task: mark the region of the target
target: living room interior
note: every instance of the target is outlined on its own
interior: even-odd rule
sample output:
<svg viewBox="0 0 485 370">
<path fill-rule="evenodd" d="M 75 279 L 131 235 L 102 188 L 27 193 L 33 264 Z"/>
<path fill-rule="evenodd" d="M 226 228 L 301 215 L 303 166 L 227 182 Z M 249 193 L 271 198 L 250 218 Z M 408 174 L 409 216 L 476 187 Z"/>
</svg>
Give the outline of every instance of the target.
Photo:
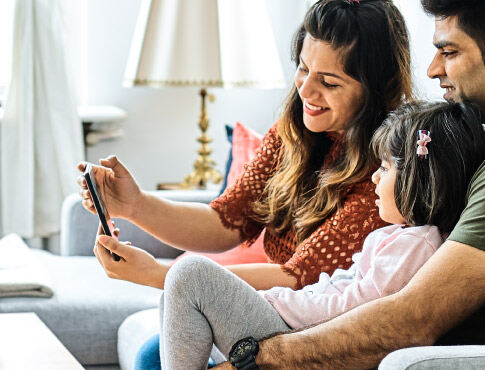
<svg viewBox="0 0 485 370">
<path fill-rule="evenodd" d="M 247 13 L 255 12 L 265 23 L 261 37 L 274 41 L 274 53 L 267 52 L 282 73 L 283 85 L 263 86 L 185 84 L 181 86 L 151 86 L 147 84 L 126 84 L 128 64 L 137 46 L 136 31 L 141 19 L 147 24 L 155 0 L 47 1 L 3 0 L 0 5 L 0 39 L 3 45 L 0 64 L 1 123 L 2 127 L 0 224 L 0 319 L 8 330 L 0 330 L 0 346 L 10 351 L 0 351 L 0 364 L 7 364 L 5 369 L 132 369 L 136 352 L 146 339 L 157 331 L 159 290 L 107 278 L 92 252 L 99 219 L 83 209 L 76 182 L 78 161 L 97 163 L 99 159 L 114 154 L 132 171 L 140 187 L 172 200 L 208 203 L 220 193 L 223 181 L 183 185 L 184 179 L 193 171 L 200 147 L 201 88 L 207 88 L 206 111 L 210 123 L 207 132 L 213 168 L 224 177 L 234 178 L 259 144 L 262 136 L 279 117 L 283 103 L 293 81 L 295 66 L 291 58 L 291 39 L 313 0 L 282 0 L 246 1 Z M 434 20 L 423 12 L 419 0 L 394 0 L 406 19 L 411 39 L 413 73 L 416 95 L 423 99 L 440 100 L 442 93 L 438 83 L 426 78 L 426 69 L 433 56 L 432 40 Z M 171 261 L 181 254 L 125 220 L 115 220 L 121 231 L 120 238 L 143 248 L 164 261 Z M 7 138 L 15 137 L 21 148 L 13 152 Z M 10 125 L 22 119 L 26 122 L 21 131 Z M 232 263 L 236 257 L 226 254 L 219 263 Z M 228 140 L 227 124 L 239 134 Z M 256 253 L 247 262 L 260 262 L 261 255 Z M 197 30 L 189 27 L 183 31 L 195 37 Z M 35 330 L 38 340 L 24 341 Z M 222 18 L 218 21 L 229 23 L 238 19 Z M 37 85 L 40 74 L 45 79 L 42 86 Z M 150 45 L 152 54 L 157 53 L 157 45 Z M 33 313 L 37 316 L 3 316 Z M 27 348 L 33 354 L 22 357 Z M 49 126 L 49 116 L 57 124 Z M 232 163 L 228 161 L 228 153 L 232 153 Z M 26 72 L 35 69 L 33 76 Z M 222 1 L 210 0 L 216 5 Z M 249 46 L 244 52 L 253 52 Z M 53 86 L 54 91 L 44 95 Z"/>
</svg>

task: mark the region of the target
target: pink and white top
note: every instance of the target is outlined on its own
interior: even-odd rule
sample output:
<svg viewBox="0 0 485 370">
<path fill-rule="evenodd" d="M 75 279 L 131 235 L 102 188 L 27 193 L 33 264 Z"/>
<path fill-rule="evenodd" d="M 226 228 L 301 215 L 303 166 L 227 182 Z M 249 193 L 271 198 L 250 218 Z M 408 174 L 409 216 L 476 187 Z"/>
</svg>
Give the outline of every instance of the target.
<svg viewBox="0 0 485 370">
<path fill-rule="evenodd" d="M 437 227 L 431 226 L 406 227 L 402 225 L 392 225 L 376 230 L 368 235 L 364 242 L 362 252 L 354 254 L 352 258 L 354 263 L 348 270 L 337 269 L 330 277 L 326 272 L 321 273 L 318 282 L 296 291 L 286 287 L 275 287 L 269 290 L 260 292 L 273 306 L 288 325 L 294 329 L 308 326 L 318 322 L 327 321 L 369 301 L 398 292 L 407 284 L 418 270 L 432 255 L 444 241 Z"/>
</svg>

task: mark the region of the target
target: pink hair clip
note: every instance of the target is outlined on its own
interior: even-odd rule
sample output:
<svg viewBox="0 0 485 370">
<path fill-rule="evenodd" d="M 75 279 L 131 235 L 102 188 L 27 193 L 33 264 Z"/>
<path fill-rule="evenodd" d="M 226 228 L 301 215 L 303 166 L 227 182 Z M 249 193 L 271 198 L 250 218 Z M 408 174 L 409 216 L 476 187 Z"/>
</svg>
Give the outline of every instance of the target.
<svg viewBox="0 0 485 370">
<path fill-rule="evenodd" d="M 432 141 L 430 135 L 431 135 L 430 131 L 424 130 L 418 130 L 417 133 L 417 139 L 418 137 L 417 143 L 418 147 L 417 148 L 417 153 L 418 157 L 422 158 L 427 159 L 429 153 L 427 147 L 428 143 Z"/>
<path fill-rule="evenodd" d="M 350 4 L 360 4 L 360 0 L 348 0 Z"/>
</svg>

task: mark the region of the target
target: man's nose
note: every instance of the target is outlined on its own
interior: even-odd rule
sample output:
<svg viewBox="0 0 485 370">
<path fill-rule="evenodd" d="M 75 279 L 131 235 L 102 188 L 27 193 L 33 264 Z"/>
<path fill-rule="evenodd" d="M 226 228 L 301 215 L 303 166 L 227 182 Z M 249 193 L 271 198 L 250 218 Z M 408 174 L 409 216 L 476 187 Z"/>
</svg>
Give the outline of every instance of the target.
<svg viewBox="0 0 485 370">
<path fill-rule="evenodd" d="M 442 56 L 437 52 L 434 57 L 430 65 L 429 66 L 427 73 L 429 78 L 440 78 L 438 77 L 443 76 L 447 75 L 445 70 Z"/>
</svg>

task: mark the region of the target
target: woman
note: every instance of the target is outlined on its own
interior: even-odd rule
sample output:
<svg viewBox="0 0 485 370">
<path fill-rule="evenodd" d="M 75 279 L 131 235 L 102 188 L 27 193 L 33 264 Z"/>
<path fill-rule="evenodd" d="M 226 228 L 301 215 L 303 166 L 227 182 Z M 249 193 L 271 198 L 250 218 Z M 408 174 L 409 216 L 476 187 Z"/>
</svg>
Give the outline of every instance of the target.
<svg viewBox="0 0 485 370">
<path fill-rule="evenodd" d="M 233 266 L 229 269 L 256 289 L 269 289 L 277 285 L 297 289 L 316 282 L 321 272 L 331 273 L 337 268 L 349 268 L 353 253 L 361 250 L 363 241 L 370 232 L 385 225 L 378 215 L 373 185 L 370 176 L 378 164 L 368 149 L 372 135 L 389 111 L 411 97 L 410 57 L 407 33 L 402 16 L 390 0 L 351 1 L 347 0 L 324 0 L 316 3 L 308 12 L 294 40 L 294 57 L 297 67 L 294 86 L 287 101 L 281 118 L 267 133 L 257 154 L 233 186 L 209 205 L 169 202 L 141 191 L 127 169 L 114 156 L 100 161 L 101 166 L 95 168 L 96 179 L 111 216 L 128 219 L 163 241 L 184 250 L 218 252 L 230 249 L 242 242 L 248 247 L 266 227 L 265 250 L 273 264 L 258 264 Z M 145 252 L 104 236 L 99 236 L 94 251 L 109 276 L 163 289 L 168 266 L 162 265 Z M 84 206 L 94 213 L 93 205 L 83 179 L 79 177 Z M 119 262 L 112 261 L 109 251 L 115 251 L 124 259 Z"/>
</svg>

